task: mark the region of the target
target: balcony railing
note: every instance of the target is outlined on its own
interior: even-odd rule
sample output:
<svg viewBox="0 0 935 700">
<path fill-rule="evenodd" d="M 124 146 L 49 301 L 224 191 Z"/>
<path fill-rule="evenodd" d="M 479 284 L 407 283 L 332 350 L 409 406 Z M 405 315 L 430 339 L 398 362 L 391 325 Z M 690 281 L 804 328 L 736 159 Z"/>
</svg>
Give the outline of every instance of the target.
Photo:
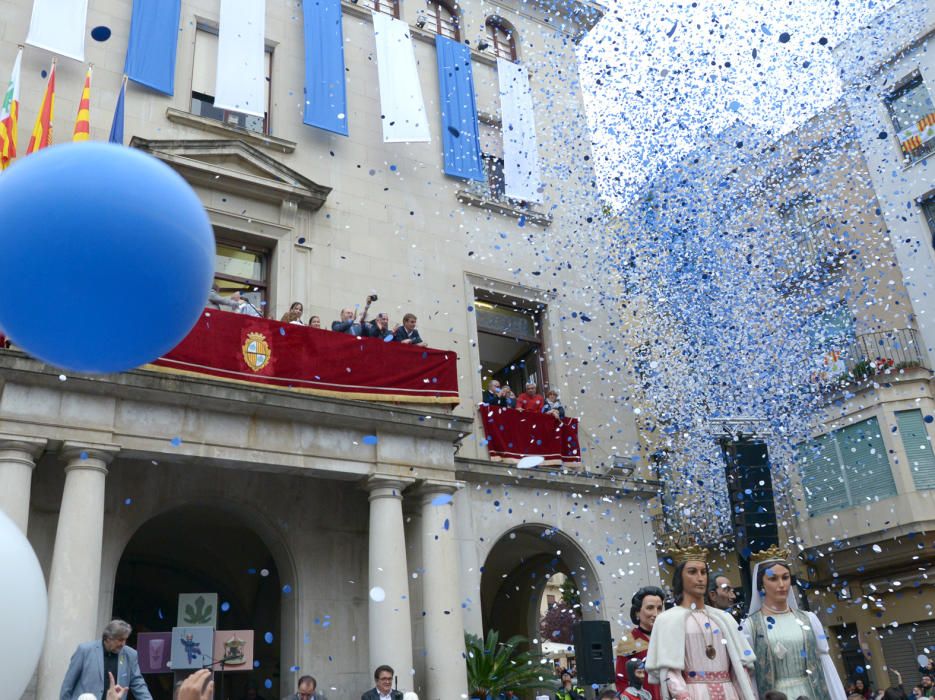
<svg viewBox="0 0 935 700">
<path fill-rule="evenodd" d="M 887 367 L 883 367 L 882 372 L 888 367 L 893 370 L 914 367 L 932 369 L 931 364 L 925 351 L 922 339 L 917 330 L 908 328 L 857 335 L 855 342 L 846 351 L 843 358 L 850 373 L 856 370 L 861 374 L 875 373 L 869 365 L 879 360 L 885 361 Z"/>
</svg>

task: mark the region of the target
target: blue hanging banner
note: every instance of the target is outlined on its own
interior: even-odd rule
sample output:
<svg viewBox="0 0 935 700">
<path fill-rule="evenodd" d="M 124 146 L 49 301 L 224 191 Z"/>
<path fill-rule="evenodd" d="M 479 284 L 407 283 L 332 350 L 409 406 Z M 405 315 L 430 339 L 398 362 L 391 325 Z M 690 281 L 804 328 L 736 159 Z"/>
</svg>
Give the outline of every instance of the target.
<svg viewBox="0 0 935 700">
<path fill-rule="evenodd" d="M 303 120 L 305 124 L 346 136 L 348 135 L 348 128 L 341 0 L 303 0 L 305 55 L 305 107 Z"/>
<path fill-rule="evenodd" d="M 436 35 L 436 42 L 440 97 L 442 142 L 444 153 L 444 170 L 446 174 L 465 179 L 485 181 L 478 134 L 478 121 L 472 69 L 470 48 L 444 36 Z"/>
<path fill-rule="evenodd" d="M 124 72 L 132 81 L 168 95 L 173 95 L 176 52 L 179 30 L 181 0 L 134 0 L 133 5 L 130 32 Z"/>
</svg>

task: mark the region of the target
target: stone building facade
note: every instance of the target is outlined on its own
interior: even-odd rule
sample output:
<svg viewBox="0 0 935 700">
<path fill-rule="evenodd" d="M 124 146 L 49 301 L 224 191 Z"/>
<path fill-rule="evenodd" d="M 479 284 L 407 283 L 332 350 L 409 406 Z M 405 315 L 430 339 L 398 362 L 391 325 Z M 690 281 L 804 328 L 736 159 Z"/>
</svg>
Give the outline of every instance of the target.
<svg viewBox="0 0 935 700">
<path fill-rule="evenodd" d="M 206 108 L 211 38 L 219 25 L 219 0 L 183 0 L 173 97 L 158 95 L 130 83 L 126 105 L 126 142 L 166 162 L 186 178 L 202 199 L 216 232 L 221 290 L 244 289 L 274 319 L 298 299 L 325 324 L 374 291 L 393 322 L 412 311 L 428 344 L 457 352 L 461 403 L 455 408 L 354 401 L 140 369 L 114 376 L 67 376 L 15 349 L 0 352 L 0 506 L 20 524 L 37 552 L 49 585 L 50 623 L 37 678 L 25 697 L 54 700 L 74 646 L 97 637 L 105 621 L 118 614 L 145 632 L 172 628 L 178 592 L 213 591 L 223 600 L 218 629 L 254 629 L 256 663 L 250 673 L 225 673 L 225 697 L 242 697 L 250 684 L 265 698 L 284 696 L 304 672 L 313 674 L 330 699 L 360 697 L 380 662 L 396 668 L 399 686 L 433 700 L 464 697 L 463 633 L 495 628 L 534 636 L 542 588 L 556 571 L 572 576 L 581 591 L 584 617 L 611 619 L 616 635 L 628 624 L 622 602 L 656 575 L 652 533 L 641 507 L 652 490 L 615 467 L 639 455 L 635 429 L 590 343 L 610 330 L 603 319 L 589 317 L 587 256 L 599 248 L 600 232 L 591 229 L 589 148 L 575 65 L 575 41 L 601 17 L 597 5 L 570 2 L 560 13 L 546 3 L 465 3 L 456 9 L 461 39 L 470 42 L 485 153 L 496 168 L 499 124 L 495 55 L 505 45 L 530 71 L 545 188 L 543 204 L 531 205 L 505 199 L 494 176 L 474 189 L 442 174 L 439 120 L 432 118 L 432 144 L 383 144 L 370 7 L 350 0 L 342 5 L 351 136 L 340 137 L 302 125 L 302 19 L 300 2 L 267 1 L 268 112 L 262 124 Z M 512 382 L 528 379 L 559 389 L 569 414 L 581 418 L 582 466 L 573 469 L 520 471 L 488 459 L 476 415 L 484 380 L 499 373 Z M 87 60 L 93 63 L 91 139 L 106 139 L 121 77 L 131 14 L 131 0 L 90 0 L 88 28 L 107 25 L 113 34 L 107 42 L 88 41 Z M 397 12 L 410 26 L 428 112 L 437 115 L 438 92 L 431 22 L 420 27 L 422 2 L 401 0 Z M 86 66 L 60 58 L 57 70 L 56 141 L 69 134 Z M 36 115 L 51 54 L 26 46 L 23 61 L 21 136 Z M 1 0 L 0 66 L 10 65 L 29 25 L 29 0 Z M 149 680 L 157 698 L 171 697 L 171 673 Z M 527 332 L 510 335 L 495 324 L 520 321 Z M 134 290 L 144 298 L 158 298 L 158 290 Z M 489 314 L 479 322 L 478 301 Z"/>
</svg>

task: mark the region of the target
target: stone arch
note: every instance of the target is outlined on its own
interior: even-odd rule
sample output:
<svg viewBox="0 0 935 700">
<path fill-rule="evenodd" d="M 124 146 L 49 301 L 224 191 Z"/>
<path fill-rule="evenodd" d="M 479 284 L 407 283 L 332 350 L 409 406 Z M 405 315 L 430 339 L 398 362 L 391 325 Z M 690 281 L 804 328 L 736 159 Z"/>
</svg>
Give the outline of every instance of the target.
<svg viewBox="0 0 935 700">
<path fill-rule="evenodd" d="M 163 503 L 146 513 L 139 514 L 114 547 L 119 553 L 113 563 L 109 602 L 103 600 L 102 612 L 120 614 L 126 598 L 121 595 L 121 576 L 127 578 L 127 556 L 152 571 L 172 571 L 173 565 L 186 568 L 167 587 L 186 579 L 195 587 L 201 582 L 213 582 L 236 614 L 229 617 L 241 623 L 226 624 L 219 619 L 219 629 L 253 628 L 252 624 L 243 624 L 242 620 L 273 620 L 272 624 L 256 630 L 255 649 L 276 655 L 278 663 L 261 666 L 255 674 L 226 674 L 230 682 L 246 686 L 248 682 L 258 682 L 260 694 L 267 697 L 277 693 L 281 696 L 292 690 L 291 666 L 297 654 L 298 621 L 296 596 L 282 593 L 284 583 L 295 586 L 297 569 L 294 558 L 278 527 L 266 514 L 219 492 Z M 204 540 L 188 546 L 173 558 L 172 548 L 179 538 L 180 528 L 201 523 Z M 175 608 L 159 612 L 166 617 L 165 628 L 175 625 Z M 254 578 L 249 582 L 241 581 L 224 586 L 223 578 L 236 576 Z M 274 635 L 274 645 L 270 647 L 263 638 L 267 630 Z M 245 563 L 251 555 L 256 562 L 251 573 Z M 274 685 L 267 690 L 262 683 L 267 677 Z M 140 557 L 141 547 L 147 551 Z M 220 542 L 229 536 L 232 541 Z M 239 552 L 240 558 L 230 556 Z M 163 533 L 166 541 L 161 543 Z"/>
<path fill-rule="evenodd" d="M 539 604 L 548 578 L 555 573 L 563 573 L 571 577 L 580 593 L 582 618 L 586 620 L 605 619 L 600 583 L 587 554 L 571 536 L 559 529 L 543 523 L 526 523 L 506 531 L 495 540 L 485 556 L 481 578 L 481 602 L 484 633 L 495 627 L 500 633 L 501 640 L 518 633 L 533 640 L 538 637 Z"/>
</svg>

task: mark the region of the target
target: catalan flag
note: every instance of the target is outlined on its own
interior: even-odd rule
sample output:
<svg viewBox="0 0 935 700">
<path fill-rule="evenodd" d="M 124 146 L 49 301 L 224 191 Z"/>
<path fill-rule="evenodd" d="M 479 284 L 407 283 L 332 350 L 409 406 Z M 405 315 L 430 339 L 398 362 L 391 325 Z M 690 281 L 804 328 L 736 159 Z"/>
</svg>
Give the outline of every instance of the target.
<svg viewBox="0 0 935 700">
<path fill-rule="evenodd" d="M 27 149 L 27 155 L 52 144 L 52 136 L 54 112 L 55 68 L 55 62 L 53 61 L 46 89 Z"/>
<path fill-rule="evenodd" d="M 90 139 L 90 93 L 92 69 L 89 66 L 86 76 L 79 104 L 76 120 L 73 138 L 73 142 L 86 141 Z"/>
<path fill-rule="evenodd" d="M 9 84 L 0 103 L 0 170 L 5 169 L 16 155 L 16 149 L 18 122 L 21 60 L 23 49 L 19 48 L 15 61 Z"/>
</svg>

